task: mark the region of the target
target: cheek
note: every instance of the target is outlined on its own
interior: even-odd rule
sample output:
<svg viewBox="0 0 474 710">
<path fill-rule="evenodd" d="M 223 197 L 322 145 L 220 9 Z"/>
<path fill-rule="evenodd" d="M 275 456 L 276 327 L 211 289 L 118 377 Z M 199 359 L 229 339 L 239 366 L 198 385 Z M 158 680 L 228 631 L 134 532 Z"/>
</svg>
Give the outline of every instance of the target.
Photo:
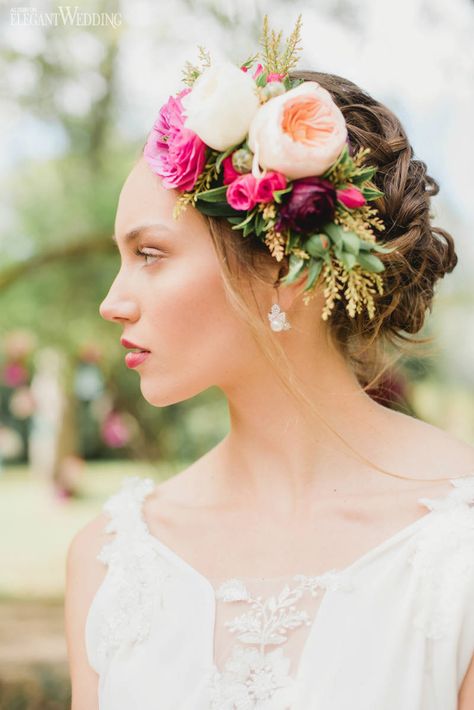
<svg viewBox="0 0 474 710">
<path fill-rule="evenodd" d="M 238 353 L 241 359 L 247 341 L 253 344 L 246 327 L 227 301 L 217 258 L 212 254 L 207 258 L 198 258 L 171 265 L 155 278 L 153 291 L 144 310 L 147 314 L 152 332 L 151 343 L 155 344 L 157 353 L 161 352 L 173 370 L 181 364 L 190 371 L 201 372 L 230 364 L 229 360 L 233 353 Z"/>
</svg>

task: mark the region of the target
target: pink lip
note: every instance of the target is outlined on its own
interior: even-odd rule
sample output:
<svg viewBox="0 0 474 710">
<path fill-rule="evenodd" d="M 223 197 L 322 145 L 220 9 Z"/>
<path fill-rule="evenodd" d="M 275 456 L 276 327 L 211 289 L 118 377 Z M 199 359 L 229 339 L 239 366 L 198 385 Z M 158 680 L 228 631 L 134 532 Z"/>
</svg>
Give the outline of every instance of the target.
<svg viewBox="0 0 474 710">
<path fill-rule="evenodd" d="M 121 343 L 124 347 L 133 349 L 136 348 L 140 350 L 147 351 L 147 349 L 126 339 L 126 338 L 122 337 L 120 340 Z"/>
<path fill-rule="evenodd" d="M 125 363 L 128 368 L 134 368 L 141 364 L 150 354 L 150 352 L 146 351 L 136 353 L 134 352 L 130 352 L 125 355 Z"/>
</svg>

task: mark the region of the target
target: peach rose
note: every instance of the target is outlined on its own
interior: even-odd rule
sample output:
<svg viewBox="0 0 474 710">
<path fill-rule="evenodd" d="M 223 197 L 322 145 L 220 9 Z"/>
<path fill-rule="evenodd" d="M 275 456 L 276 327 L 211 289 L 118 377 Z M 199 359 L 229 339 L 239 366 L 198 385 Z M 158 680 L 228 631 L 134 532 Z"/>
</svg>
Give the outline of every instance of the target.
<svg viewBox="0 0 474 710">
<path fill-rule="evenodd" d="M 329 92 L 316 82 L 304 82 L 297 87 L 269 100 L 259 108 L 250 124 L 248 142 L 250 148 L 255 155 L 253 171 L 255 176 L 259 177 L 258 166 L 267 170 L 274 170 L 282 173 L 291 179 L 322 175 L 338 158 L 347 138 L 347 128 L 343 114 L 332 98 Z"/>
</svg>

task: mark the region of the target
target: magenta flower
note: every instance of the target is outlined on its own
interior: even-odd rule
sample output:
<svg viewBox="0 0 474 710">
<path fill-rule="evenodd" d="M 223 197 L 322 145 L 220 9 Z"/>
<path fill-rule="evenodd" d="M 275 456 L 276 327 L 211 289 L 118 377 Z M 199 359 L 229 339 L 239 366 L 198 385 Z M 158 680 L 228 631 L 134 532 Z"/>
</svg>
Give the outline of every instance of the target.
<svg viewBox="0 0 474 710">
<path fill-rule="evenodd" d="M 184 127 L 183 107 L 180 99 L 192 90 L 188 88 L 182 91 L 175 97 L 170 97 L 162 107 L 150 133 L 144 151 L 144 156 L 154 172 L 163 179 L 163 186 L 168 189 L 176 188 L 182 191 L 192 189 L 205 164 L 206 154 L 206 144 L 192 131 Z"/>
<path fill-rule="evenodd" d="M 282 206 L 276 228 L 279 231 L 290 228 L 296 231 L 310 234 L 334 218 L 336 202 L 336 191 L 333 184 L 328 180 L 316 176 L 299 179 L 294 181 L 293 188 L 286 203 Z"/>
<path fill-rule="evenodd" d="M 267 77 L 267 83 L 282 81 L 286 75 L 282 73 L 269 73 Z"/>
<path fill-rule="evenodd" d="M 223 168 L 223 184 L 230 184 L 237 178 L 242 174 L 236 171 L 233 165 L 232 159 L 232 155 L 225 158 L 222 162 Z"/>
<path fill-rule="evenodd" d="M 287 183 L 286 177 L 281 173 L 274 171 L 270 171 L 257 180 L 256 192 L 255 196 L 257 202 L 268 203 L 273 201 L 273 192 L 284 189 L 286 187 Z"/>
<path fill-rule="evenodd" d="M 337 190 L 337 199 L 343 204 L 347 207 L 352 209 L 360 207 L 364 205 L 366 201 L 362 193 L 358 188 L 353 186 L 343 189 Z"/>
<path fill-rule="evenodd" d="M 256 80 L 264 70 L 264 69 L 261 63 L 258 63 L 258 64 L 253 74 L 253 79 Z"/>
<path fill-rule="evenodd" d="M 282 73 L 269 73 L 267 76 L 266 82 L 269 83 L 277 81 L 281 81 L 286 75 Z M 256 68 L 252 76 L 255 81 L 263 72 L 264 70 L 263 64 L 259 63 Z M 247 68 L 241 68 L 245 71 L 247 71 Z"/>
<path fill-rule="evenodd" d="M 235 209 L 241 211 L 252 209 L 257 204 L 256 195 L 256 186 L 257 182 L 252 173 L 246 173 L 235 179 L 229 186 L 226 193 L 227 202 Z"/>
</svg>

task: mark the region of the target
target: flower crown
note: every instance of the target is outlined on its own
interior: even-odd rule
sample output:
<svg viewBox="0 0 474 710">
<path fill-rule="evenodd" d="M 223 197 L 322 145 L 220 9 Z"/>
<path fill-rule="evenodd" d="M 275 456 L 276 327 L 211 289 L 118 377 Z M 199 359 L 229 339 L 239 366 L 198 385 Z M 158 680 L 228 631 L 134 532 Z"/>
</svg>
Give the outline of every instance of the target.
<svg viewBox="0 0 474 710">
<path fill-rule="evenodd" d="M 370 149 L 362 148 L 353 155 L 344 116 L 328 91 L 316 82 L 290 78 L 289 71 L 297 65 L 302 21 L 300 15 L 290 36 L 281 49 L 281 32 L 270 31 L 265 15 L 261 43 L 263 51 L 252 56 L 239 67 L 229 62 L 212 64 L 207 50 L 199 46 L 200 67 L 187 62 L 183 71 L 183 81 L 187 86 L 162 106 L 144 148 L 144 157 L 165 188 L 179 191 L 173 215 L 176 220 L 186 205 L 191 204 L 205 215 L 224 218 L 244 237 L 251 235 L 261 240 L 278 262 L 289 254 L 288 272 L 278 283 L 291 284 L 306 272 L 304 303 L 309 301 L 322 274 L 325 302 L 321 317 L 327 321 L 336 301 L 344 295 L 346 311 L 352 318 L 366 306 L 370 320 L 374 317 L 374 293 L 384 294 L 381 273 L 386 268 L 374 252 L 388 253 L 394 251 L 377 242 L 374 230 L 382 231 L 385 227 L 371 201 L 383 196 L 371 181 L 377 168 L 362 165 Z"/>
</svg>

